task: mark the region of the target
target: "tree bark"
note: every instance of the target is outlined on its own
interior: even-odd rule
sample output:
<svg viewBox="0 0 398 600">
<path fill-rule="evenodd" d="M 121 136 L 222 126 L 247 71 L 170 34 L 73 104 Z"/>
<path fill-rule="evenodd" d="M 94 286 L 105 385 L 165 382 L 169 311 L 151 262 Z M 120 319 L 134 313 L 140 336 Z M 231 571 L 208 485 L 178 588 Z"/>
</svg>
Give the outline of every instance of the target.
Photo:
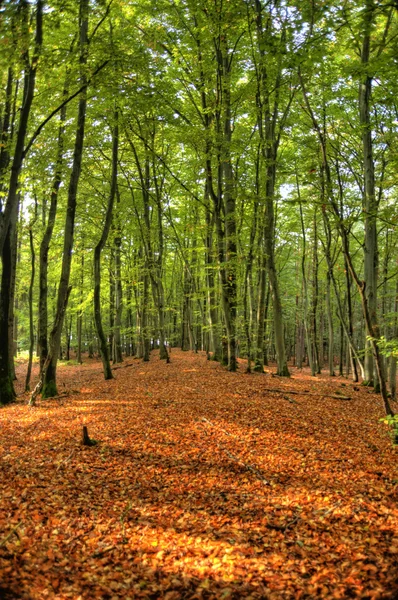
<svg viewBox="0 0 398 600">
<path fill-rule="evenodd" d="M 69 282 L 72 258 L 72 251 L 74 239 L 74 230 L 78 185 L 80 177 L 83 151 L 87 100 L 87 92 L 86 85 L 87 79 L 86 70 L 88 47 L 88 16 L 89 4 L 88 0 L 80 0 L 79 10 L 80 32 L 80 72 L 83 89 L 80 94 L 72 168 L 69 184 L 66 219 L 65 218 L 64 241 L 61 274 L 58 289 L 56 315 L 54 324 L 50 335 L 49 352 L 43 367 L 43 372 L 41 378 L 42 383 L 41 388 L 43 398 L 51 397 L 58 394 L 56 382 L 56 370 L 64 318 L 70 292 Z"/>
<path fill-rule="evenodd" d="M 33 223 L 31 223 L 29 230 L 29 236 L 31 259 L 31 276 L 28 294 L 29 312 L 29 354 L 26 378 L 25 383 L 25 390 L 26 392 L 30 390 L 30 382 L 31 376 L 34 345 L 34 331 L 33 308 L 33 292 L 35 276 L 35 254 L 33 234 Z"/>
<path fill-rule="evenodd" d="M 52 185 L 49 210 L 47 223 L 40 247 L 39 262 L 39 303 L 38 326 L 38 341 L 40 368 L 42 369 L 48 353 L 48 260 L 49 251 L 56 217 L 59 190 L 62 180 L 62 176 L 66 112 L 66 105 L 61 109 L 60 118 L 60 123 L 58 132 L 57 151 L 56 156 L 54 177 Z M 68 94 L 68 87 L 66 82 L 65 84 L 62 97 L 66 98 Z"/>
<path fill-rule="evenodd" d="M 26 47 L 22 56 L 25 70 L 24 77 L 23 102 L 20 115 L 13 158 L 11 162 L 11 169 L 6 203 L 3 210 L 0 214 L 0 253 L 2 264 L 0 299 L 0 405 L 7 404 L 14 400 L 13 375 L 10 368 L 10 330 L 9 321 L 12 314 L 10 289 L 11 291 L 13 283 L 13 258 L 16 249 L 12 247 L 17 243 L 17 239 L 13 232 L 13 224 L 17 218 L 18 210 L 18 187 L 19 177 L 24 158 L 24 147 L 30 113 L 34 95 L 37 68 L 42 46 L 43 0 L 36 0 L 36 25 L 34 49 L 32 60 L 29 60 L 29 40 L 25 39 Z M 2 141 L 9 136 L 8 126 L 11 113 L 11 107 L 10 102 L 13 76 L 12 69 L 9 68 L 6 95 L 6 121 L 2 128 Z M 8 147 L 2 149 L 1 156 L 2 162 L 0 166 L 3 171 L 9 163 Z M 27 26 L 30 18 L 28 3 L 22 3 L 22 18 Z"/>
<path fill-rule="evenodd" d="M 257 314 L 257 329 L 256 352 L 254 371 L 264 373 L 264 345 L 265 323 L 265 311 L 266 289 L 266 257 L 264 251 L 261 259 L 259 277 L 259 288 Z"/>
<path fill-rule="evenodd" d="M 118 227 L 117 234 L 114 240 L 115 250 L 115 312 L 114 335 L 114 363 L 119 363 L 123 362 L 121 338 L 121 323 L 123 310 L 121 268 L 121 247 L 122 241 L 120 229 L 120 224 Z"/>
<path fill-rule="evenodd" d="M 25 49 L 22 59 L 25 65 L 24 84 L 23 97 L 24 101 L 21 109 L 15 148 L 11 168 L 10 178 L 6 203 L 0 221 L 0 256 L 8 234 L 9 225 L 15 206 L 18 201 L 17 197 L 19 176 L 22 166 L 24 158 L 24 147 L 30 113 L 34 96 L 37 68 L 42 47 L 43 33 L 42 29 L 43 25 L 43 0 L 37 0 L 36 5 L 36 21 L 35 44 L 32 60 L 29 61 L 29 51 Z M 21 5 L 24 12 L 23 18 L 27 25 L 30 18 L 29 13 L 29 6 L 26 1 Z"/>
<path fill-rule="evenodd" d="M 117 181 L 118 149 L 119 138 L 118 129 L 118 118 L 117 111 L 115 111 L 114 120 L 115 121 L 112 133 L 112 160 L 111 183 L 103 231 L 94 251 L 94 317 L 99 344 L 99 348 L 102 362 L 105 380 L 113 379 L 107 341 L 102 325 L 101 308 L 101 253 L 106 243 L 112 222 L 112 217 L 114 201 L 116 193 Z"/>
<path fill-rule="evenodd" d="M 364 193 L 363 208 L 365 215 L 364 227 L 365 231 L 364 244 L 364 279 L 366 283 L 364 291 L 366 297 L 369 313 L 373 326 L 377 323 L 377 291 L 378 269 L 377 220 L 378 206 L 375 191 L 375 180 L 371 121 L 370 116 L 370 109 L 372 86 L 372 78 L 369 74 L 369 69 L 371 34 L 373 23 L 375 6 L 373 0 L 366 0 L 366 7 L 363 12 L 364 16 L 363 27 L 363 38 L 361 54 L 361 67 L 363 75 L 359 89 L 359 113 L 362 138 L 364 181 Z M 365 372 L 365 380 L 364 384 L 371 385 L 377 384 L 374 379 L 374 361 L 371 349 L 371 343 L 367 338 L 364 364 Z M 367 328 L 367 336 L 372 335 Z"/>
<path fill-rule="evenodd" d="M 82 342 L 83 320 L 83 308 L 82 308 L 84 297 L 84 247 L 83 245 L 81 256 L 81 262 L 80 285 L 80 298 L 79 300 L 80 304 L 77 316 L 77 340 L 76 359 L 79 364 L 82 364 Z"/>
</svg>

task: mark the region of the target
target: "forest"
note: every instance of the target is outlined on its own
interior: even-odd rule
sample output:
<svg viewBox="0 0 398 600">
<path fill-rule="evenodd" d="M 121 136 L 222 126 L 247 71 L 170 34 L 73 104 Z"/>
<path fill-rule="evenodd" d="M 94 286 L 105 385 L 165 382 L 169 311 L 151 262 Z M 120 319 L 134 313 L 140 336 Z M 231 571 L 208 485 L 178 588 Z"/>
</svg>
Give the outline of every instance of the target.
<svg viewBox="0 0 398 600">
<path fill-rule="evenodd" d="M 5 599 L 180 598 L 393 598 L 398 589 L 397 445 L 398 271 L 398 145 L 398 3 L 393 0 L 0 0 L 0 597 Z"/>
</svg>

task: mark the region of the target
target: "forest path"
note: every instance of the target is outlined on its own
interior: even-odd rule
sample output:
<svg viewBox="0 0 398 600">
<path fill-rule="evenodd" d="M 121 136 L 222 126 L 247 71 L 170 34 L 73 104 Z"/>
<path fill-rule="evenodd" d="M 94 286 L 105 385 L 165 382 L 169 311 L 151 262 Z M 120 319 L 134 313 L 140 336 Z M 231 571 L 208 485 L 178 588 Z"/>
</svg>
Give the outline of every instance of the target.
<svg viewBox="0 0 398 600">
<path fill-rule="evenodd" d="M 0 518 L 0 584 L 12 598 L 53 599 L 204 598 L 393 598 L 397 588 L 398 526 L 396 453 L 380 420 L 383 415 L 378 396 L 341 378 L 311 377 L 307 370 L 294 371 L 290 381 L 267 374 L 245 375 L 243 360 L 238 373 L 229 373 L 200 353 L 196 355 L 172 349 L 171 364 L 161 363 L 154 351 L 148 364 L 129 357 L 125 362 L 129 367 L 114 369 L 115 380 L 104 382 L 99 361 L 87 361 L 82 365 L 59 365 L 60 392 L 69 391 L 71 395 L 38 403 L 34 409 L 27 408 L 25 395 L 16 404 L 0 410 L 1 443 Z M 82 424 L 86 424 L 97 445 L 85 448 L 80 444 Z M 331 397 L 326 394 L 352 397 L 349 401 Z M 19 365 L 20 381 L 26 365 Z"/>
</svg>

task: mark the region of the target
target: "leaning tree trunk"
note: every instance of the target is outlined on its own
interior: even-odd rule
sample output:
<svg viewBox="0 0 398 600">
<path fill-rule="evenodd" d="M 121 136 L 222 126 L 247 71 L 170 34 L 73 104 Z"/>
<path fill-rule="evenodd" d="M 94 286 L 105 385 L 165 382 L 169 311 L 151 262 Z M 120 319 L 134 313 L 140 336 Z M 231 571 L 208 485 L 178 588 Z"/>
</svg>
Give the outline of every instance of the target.
<svg viewBox="0 0 398 600">
<path fill-rule="evenodd" d="M 369 305 L 369 298 L 366 292 L 366 283 L 360 279 L 353 263 L 349 248 L 348 233 L 337 203 L 334 194 L 325 134 L 321 129 L 311 106 L 301 74 L 299 73 L 300 81 L 303 93 L 305 103 L 312 121 L 314 129 L 318 137 L 321 149 L 329 206 L 335 217 L 337 226 L 342 240 L 343 250 L 351 275 L 357 287 L 361 300 L 363 314 L 367 330 L 370 335 L 370 341 L 377 372 L 384 409 L 387 415 L 394 415 L 389 399 L 387 388 L 383 362 L 379 347 L 380 335 L 380 331 L 377 320 L 377 315 Z"/>
</svg>

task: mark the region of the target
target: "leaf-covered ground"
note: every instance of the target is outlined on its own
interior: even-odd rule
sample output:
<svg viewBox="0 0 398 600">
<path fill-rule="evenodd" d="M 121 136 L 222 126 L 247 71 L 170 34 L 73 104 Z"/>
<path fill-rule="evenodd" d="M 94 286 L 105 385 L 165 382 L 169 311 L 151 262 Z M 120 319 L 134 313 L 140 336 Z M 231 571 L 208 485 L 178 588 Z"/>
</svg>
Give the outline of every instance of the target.
<svg viewBox="0 0 398 600">
<path fill-rule="evenodd" d="M 305 371 L 294 371 L 291 380 L 261 374 L 230 373 L 204 356 L 173 350 L 170 364 L 161 363 L 154 352 L 149 363 L 129 358 L 110 383 L 103 381 L 99 362 L 59 367 L 60 391 L 71 391 L 68 397 L 39 402 L 35 409 L 27 408 L 25 395 L 13 406 L 1 409 L 0 554 L 0 598 L 31 599 L 115 599 L 287 598 L 394 598 L 398 589 L 398 562 L 397 451 L 393 449 L 384 424 L 379 422 L 382 412 L 378 397 L 342 378 L 312 377 Z M 81 446 L 82 423 L 87 424 L 90 436 L 99 441 L 95 447 Z"/>
</svg>

